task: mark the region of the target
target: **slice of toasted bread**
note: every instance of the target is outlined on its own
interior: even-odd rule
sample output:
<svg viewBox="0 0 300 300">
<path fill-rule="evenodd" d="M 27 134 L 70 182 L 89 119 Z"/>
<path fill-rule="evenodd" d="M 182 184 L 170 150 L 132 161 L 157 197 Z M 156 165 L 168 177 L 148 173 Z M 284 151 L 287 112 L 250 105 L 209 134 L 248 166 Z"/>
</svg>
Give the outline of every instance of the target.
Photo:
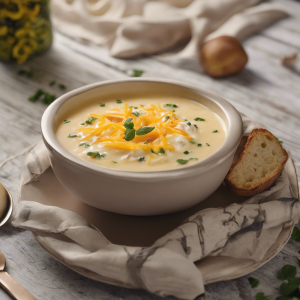
<svg viewBox="0 0 300 300">
<path fill-rule="evenodd" d="M 270 187 L 280 175 L 288 158 L 288 155 L 274 135 L 265 129 L 254 129 L 249 136 L 245 145 L 243 151 L 237 161 L 231 167 L 225 179 L 226 186 L 234 193 L 241 196 L 251 196 L 259 193 Z"/>
</svg>

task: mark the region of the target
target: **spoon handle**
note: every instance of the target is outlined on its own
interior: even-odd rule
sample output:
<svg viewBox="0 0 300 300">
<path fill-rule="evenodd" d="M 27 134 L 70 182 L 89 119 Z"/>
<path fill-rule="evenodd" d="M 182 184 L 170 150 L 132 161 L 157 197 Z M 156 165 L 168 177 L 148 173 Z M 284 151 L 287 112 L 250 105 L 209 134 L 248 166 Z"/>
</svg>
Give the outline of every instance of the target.
<svg viewBox="0 0 300 300">
<path fill-rule="evenodd" d="M 7 292 L 17 300 L 36 300 L 36 298 L 31 294 L 23 287 L 10 276 L 7 272 L 1 271 L 0 274 L 0 286 L 4 288 Z"/>
</svg>

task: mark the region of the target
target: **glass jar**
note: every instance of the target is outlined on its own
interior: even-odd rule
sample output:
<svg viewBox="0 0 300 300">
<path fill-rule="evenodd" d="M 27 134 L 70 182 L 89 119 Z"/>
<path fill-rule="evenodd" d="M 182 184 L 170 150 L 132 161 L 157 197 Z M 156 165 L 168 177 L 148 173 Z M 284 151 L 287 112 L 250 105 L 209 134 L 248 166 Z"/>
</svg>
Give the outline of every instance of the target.
<svg viewBox="0 0 300 300">
<path fill-rule="evenodd" d="M 0 60 L 8 62 L 11 61 L 15 61 L 21 64 L 25 62 L 32 57 L 41 54 L 49 48 L 52 42 L 52 33 L 51 24 L 49 16 L 49 0 L 0 0 Z"/>
</svg>

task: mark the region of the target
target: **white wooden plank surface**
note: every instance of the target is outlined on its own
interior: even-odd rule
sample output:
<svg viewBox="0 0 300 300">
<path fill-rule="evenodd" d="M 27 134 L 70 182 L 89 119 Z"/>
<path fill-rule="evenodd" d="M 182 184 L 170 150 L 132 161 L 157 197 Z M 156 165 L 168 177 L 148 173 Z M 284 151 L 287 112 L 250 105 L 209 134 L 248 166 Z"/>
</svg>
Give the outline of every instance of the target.
<svg viewBox="0 0 300 300">
<path fill-rule="evenodd" d="M 284 141 L 284 146 L 291 154 L 295 162 L 298 174 L 300 170 L 300 72 L 297 66 L 293 69 L 283 67 L 280 63 L 280 57 L 296 52 L 300 54 L 300 19 L 292 18 L 281 21 L 260 34 L 247 39 L 244 43 L 250 59 L 246 69 L 240 75 L 217 81 L 203 74 L 197 66 L 177 68 L 152 58 L 142 58 L 134 60 L 121 60 L 110 57 L 105 50 L 94 46 L 81 44 L 57 33 L 52 49 L 42 56 L 28 63 L 23 67 L 11 64 L 0 64 L 0 161 L 26 148 L 40 139 L 40 119 L 46 107 L 41 103 L 31 103 L 26 99 L 38 89 L 42 88 L 58 95 L 63 94 L 59 89 L 48 87 L 49 82 L 54 79 L 66 85 L 68 91 L 91 83 L 108 79 L 124 78 L 128 69 L 141 69 L 145 71 L 144 77 L 171 78 L 197 85 L 214 91 L 229 100 L 237 109 L 264 124 L 278 137 Z M 122 289 L 87 279 L 62 266 L 41 249 L 29 232 L 18 230 L 8 225 L 0 230 L 0 251 L 4 252 L 7 258 L 7 271 L 39 299 L 69 300 L 74 299 L 108 299 L 117 300 L 124 299 L 137 300 L 158 298 L 143 291 Z M 251 289 L 246 277 L 231 281 L 207 285 L 206 299 L 220 299 L 224 300 L 243 299 L 253 299 L 257 292 L 262 291 L 272 299 L 276 298 L 280 284 L 276 274 L 281 267 L 288 263 L 296 265 L 297 252 L 300 248 L 295 241 L 290 241 L 280 254 L 263 267 L 250 275 L 260 280 L 259 288 Z M 19 174 L 23 156 L 8 163 L 0 172 L 0 180 L 12 191 L 13 197 L 17 197 Z M 18 75 L 18 70 L 25 67 L 36 70 L 34 79 L 29 79 Z M 300 4 L 287 0 L 285 5 L 300 18 Z M 0 288 L 0 299 L 6 300 L 11 298 Z"/>
</svg>

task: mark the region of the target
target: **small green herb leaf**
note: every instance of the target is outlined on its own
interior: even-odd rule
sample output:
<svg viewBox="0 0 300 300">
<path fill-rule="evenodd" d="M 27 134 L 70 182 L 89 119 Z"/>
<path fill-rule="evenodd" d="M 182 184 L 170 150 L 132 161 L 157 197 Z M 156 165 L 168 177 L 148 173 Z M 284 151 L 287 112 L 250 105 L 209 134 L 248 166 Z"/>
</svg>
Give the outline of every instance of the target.
<svg viewBox="0 0 300 300">
<path fill-rule="evenodd" d="M 131 113 L 137 117 L 141 116 L 140 115 L 140 113 L 136 111 Z"/>
<path fill-rule="evenodd" d="M 116 100 L 117 103 L 120 104 L 123 102 L 120 100 Z"/>
<path fill-rule="evenodd" d="M 211 146 L 207 143 L 206 144 L 207 146 Z"/>
<path fill-rule="evenodd" d="M 189 151 L 184 151 L 183 154 L 188 155 L 189 153 Z"/>
<path fill-rule="evenodd" d="M 205 119 L 198 117 L 193 120 L 197 121 L 205 121 Z"/>
<path fill-rule="evenodd" d="M 135 133 L 136 133 L 134 129 L 126 129 L 124 133 L 125 134 L 124 138 L 126 141 L 130 141 L 134 139 L 135 135 Z"/>
<path fill-rule="evenodd" d="M 258 280 L 252 277 L 249 277 L 248 280 L 252 288 L 254 288 L 258 286 L 259 282 Z"/>
<path fill-rule="evenodd" d="M 158 152 L 159 153 L 163 153 L 164 155 L 165 151 L 163 148 L 160 148 Z"/>
<path fill-rule="evenodd" d="M 63 84 L 59 84 L 58 86 L 61 90 L 65 90 L 66 88 L 67 87 Z"/>
<path fill-rule="evenodd" d="M 116 161 L 112 161 L 112 163 L 117 164 L 117 162 Z"/>
<path fill-rule="evenodd" d="M 278 142 L 282 144 L 284 142 L 282 141 L 277 138 Z"/>
<path fill-rule="evenodd" d="M 269 300 L 269 298 L 268 297 L 263 294 L 265 293 L 259 292 L 261 293 L 257 293 L 256 296 L 256 300 Z"/>
<path fill-rule="evenodd" d="M 94 158 L 100 159 L 105 157 L 107 155 L 105 154 L 101 154 L 98 152 L 88 152 L 87 155 Z"/>
<path fill-rule="evenodd" d="M 98 104 L 101 106 L 99 107 L 105 107 L 105 104 L 103 103 Z"/>
<path fill-rule="evenodd" d="M 155 127 L 145 126 L 140 128 L 136 131 L 136 135 L 139 136 L 147 134 L 151 132 L 155 129 Z"/>
<path fill-rule="evenodd" d="M 187 160 L 181 159 L 176 160 L 177 163 L 181 164 L 185 164 L 190 160 L 199 160 L 196 158 L 191 158 Z"/>
<path fill-rule="evenodd" d="M 296 267 L 288 264 L 281 268 L 280 273 L 279 271 L 279 275 L 278 275 L 281 280 L 285 280 L 290 278 L 294 278 L 296 274 Z"/>
<path fill-rule="evenodd" d="M 140 163 L 141 162 L 145 161 L 145 157 L 141 156 L 143 157 L 139 157 L 138 159 Z"/>
<path fill-rule="evenodd" d="M 189 122 L 185 123 L 189 126 L 191 126 L 191 123 Z"/>
<path fill-rule="evenodd" d="M 27 74 L 27 71 L 22 69 L 18 71 L 18 74 L 22 76 L 23 75 Z"/>
<path fill-rule="evenodd" d="M 89 117 L 85 122 L 87 123 L 85 124 L 90 124 L 91 125 L 93 121 L 97 120 L 97 118 L 91 117 Z"/>
<path fill-rule="evenodd" d="M 199 129 L 197 128 L 199 127 L 195 124 L 193 124 L 195 128 Z"/>
<path fill-rule="evenodd" d="M 164 122 L 165 122 L 171 118 L 169 116 L 165 116 L 162 120 Z"/>
<path fill-rule="evenodd" d="M 300 230 L 299 228 L 295 226 L 293 229 L 292 235 L 291 236 L 295 241 L 300 242 Z"/>
<path fill-rule="evenodd" d="M 29 78 L 33 78 L 34 76 L 34 72 L 32 69 L 27 72 L 27 77 Z"/>
<path fill-rule="evenodd" d="M 191 142 L 189 143 L 196 144 L 196 141 L 192 140 L 193 141 L 189 141 Z"/>
<path fill-rule="evenodd" d="M 164 104 L 163 107 L 168 107 L 177 108 L 179 107 L 175 104 Z"/>
<path fill-rule="evenodd" d="M 44 96 L 44 91 L 42 89 L 38 89 L 31 97 L 30 96 L 28 100 L 32 102 L 36 102 L 43 94 Z"/>
<path fill-rule="evenodd" d="M 196 146 L 201 147 L 203 145 L 200 143 Z"/>
<path fill-rule="evenodd" d="M 213 133 L 217 133 L 218 131 L 219 130 L 214 130 Z"/>
<path fill-rule="evenodd" d="M 280 289 L 281 293 L 285 296 L 290 296 L 293 292 L 297 290 L 299 285 L 300 285 L 300 278 L 292 278 L 288 279 L 288 282 L 283 282 L 280 287 Z"/>
<path fill-rule="evenodd" d="M 48 105 L 52 103 L 56 98 L 57 97 L 53 94 L 47 93 L 49 92 L 44 92 L 44 96 L 42 100 L 43 103 Z"/>
<path fill-rule="evenodd" d="M 127 72 L 131 77 L 141 77 L 144 72 L 145 71 L 134 69 L 130 70 Z"/>
<path fill-rule="evenodd" d="M 126 121 L 125 121 L 123 126 L 127 129 L 133 129 L 134 127 L 134 123 L 132 122 L 133 118 L 127 118 Z"/>
<path fill-rule="evenodd" d="M 80 125 L 85 125 L 85 123 L 81 123 Z"/>
<path fill-rule="evenodd" d="M 158 153 L 154 152 L 152 148 L 151 147 L 150 151 L 151 153 L 156 154 Z"/>
<path fill-rule="evenodd" d="M 86 148 L 90 147 L 90 145 L 86 143 L 80 143 L 79 146 L 84 146 L 82 147 Z"/>
<path fill-rule="evenodd" d="M 65 125 L 66 123 L 70 123 L 70 120 L 65 119 L 64 121 Z"/>
<path fill-rule="evenodd" d="M 52 80 L 49 84 L 49 86 L 54 86 L 56 84 L 56 80 Z"/>
<path fill-rule="evenodd" d="M 74 138 L 78 136 L 74 134 L 70 134 L 69 133 L 68 138 Z"/>
</svg>

